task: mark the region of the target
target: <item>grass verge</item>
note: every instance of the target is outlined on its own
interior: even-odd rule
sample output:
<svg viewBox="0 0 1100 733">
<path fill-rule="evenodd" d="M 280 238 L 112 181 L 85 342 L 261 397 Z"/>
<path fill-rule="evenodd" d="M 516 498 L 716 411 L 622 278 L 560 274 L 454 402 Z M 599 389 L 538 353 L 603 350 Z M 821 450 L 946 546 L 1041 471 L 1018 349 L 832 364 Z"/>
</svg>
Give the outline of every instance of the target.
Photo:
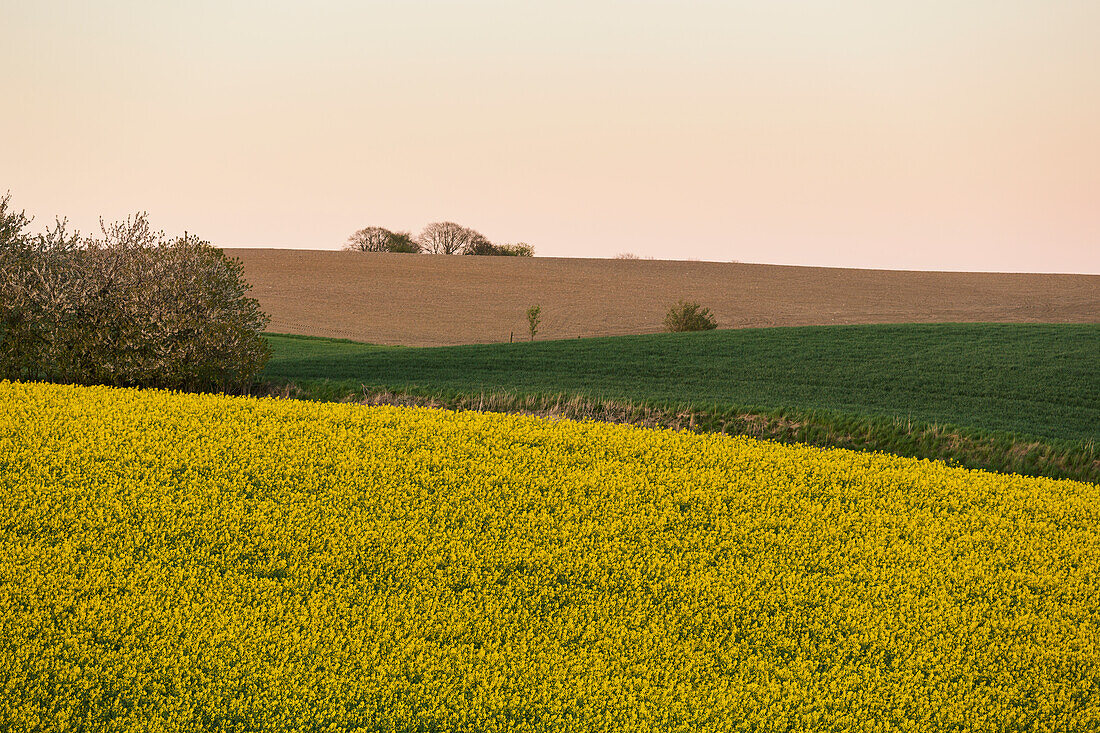
<svg viewBox="0 0 1100 733">
<path fill-rule="evenodd" d="M 389 402 L 594 419 L 726 433 L 942 460 L 973 468 L 1100 482 L 1100 325 L 1024 324 L 904 324 L 753 329 L 434 348 L 384 347 L 343 340 L 270 334 L 274 354 L 258 391 L 324 401 Z"/>
<path fill-rule="evenodd" d="M 998 472 L 1073 479 L 1100 484 L 1100 454 L 1093 440 L 1074 441 L 1044 440 L 991 431 L 980 431 L 951 425 L 915 423 L 909 419 L 841 415 L 793 410 L 769 411 L 727 408 L 642 404 L 620 399 L 593 399 L 577 394 L 528 394 L 500 391 L 452 391 L 421 388 L 396 389 L 365 385 L 350 390 L 344 383 L 323 380 L 298 382 L 266 382 L 256 386 L 258 395 L 326 402 L 347 402 L 368 405 L 416 406 L 610 422 L 647 427 L 748 436 L 785 443 L 798 443 L 943 461 L 951 465 Z"/>
</svg>

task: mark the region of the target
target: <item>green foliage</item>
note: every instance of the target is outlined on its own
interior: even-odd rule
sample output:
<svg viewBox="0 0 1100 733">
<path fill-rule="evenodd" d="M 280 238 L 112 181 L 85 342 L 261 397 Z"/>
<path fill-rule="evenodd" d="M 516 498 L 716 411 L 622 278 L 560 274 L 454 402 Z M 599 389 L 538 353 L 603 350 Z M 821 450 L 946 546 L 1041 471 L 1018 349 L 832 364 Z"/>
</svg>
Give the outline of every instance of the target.
<svg viewBox="0 0 1100 733">
<path fill-rule="evenodd" d="M 500 254 L 497 247 L 493 243 L 483 236 L 475 233 L 477 236 L 472 236 L 467 244 L 462 248 L 461 253 L 465 255 L 480 256 L 494 256 Z"/>
<path fill-rule="evenodd" d="M 530 340 L 533 340 L 538 331 L 541 319 L 541 305 L 532 305 L 526 312 L 529 330 Z"/>
<path fill-rule="evenodd" d="M 700 331 L 716 329 L 717 324 L 710 310 L 697 303 L 680 300 L 677 304 L 668 310 L 664 322 L 664 328 L 671 332 Z"/>
<path fill-rule="evenodd" d="M 85 239 L 66 231 L 64 220 L 37 237 L 11 236 L 0 247 L 0 317 L 0 378 L 182 389 L 231 389 L 248 385 L 266 362 L 271 352 L 261 334 L 268 321 L 255 300 L 247 297 L 241 262 L 191 235 L 170 239 L 150 229 L 144 213 L 110 226 L 102 225 L 102 237 Z"/>
<path fill-rule="evenodd" d="M 483 237 L 475 239 L 463 250 L 463 254 L 481 256 L 499 256 L 534 257 L 534 248 L 530 245 L 524 243 L 496 245 Z"/>
<path fill-rule="evenodd" d="M 517 243 L 515 244 L 509 244 L 497 245 L 495 254 L 502 256 L 534 257 L 534 246 L 524 243 Z"/>
<path fill-rule="evenodd" d="M 391 236 L 386 246 L 386 251 L 393 253 L 420 253 L 420 247 L 416 242 L 410 232 L 390 232 Z"/>
</svg>

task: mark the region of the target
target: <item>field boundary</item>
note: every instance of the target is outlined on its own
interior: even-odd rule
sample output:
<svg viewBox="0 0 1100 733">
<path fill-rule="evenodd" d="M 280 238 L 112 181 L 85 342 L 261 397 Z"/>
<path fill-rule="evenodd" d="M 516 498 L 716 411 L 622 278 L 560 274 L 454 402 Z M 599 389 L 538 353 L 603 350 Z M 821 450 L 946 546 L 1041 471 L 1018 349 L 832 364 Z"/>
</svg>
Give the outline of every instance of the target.
<svg viewBox="0 0 1100 733">
<path fill-rule="evenodd" d="M 1076 480 L 1100 484 L 1100 451 L 1093 440 L 1069 441 L 1038 438 L 893 417 L 851 416 L 818 411 L 777 410 L 773 411 L 686 405 L 641 403 L 623 399 L 596 399 L 569 393 L 538 394 L 504 390 L 494 391 L 481 390 L 459 391 L 410 387 L 400 389 L 364 384 L 353 390 L 344 382 L 325 380 L 281 380 L 258 383 L 252 393 L 258 396 L 379 406 L 386 405 L 529 415 L 555 419 L 588 420 L 676 430 L 746 436 L 783 443 L 798 443 L 825 448 L 841 448 L 864 452 L 883 452 L 908 457 L 941 461 L 949 465 L 995 472 Z"/>
</svg>

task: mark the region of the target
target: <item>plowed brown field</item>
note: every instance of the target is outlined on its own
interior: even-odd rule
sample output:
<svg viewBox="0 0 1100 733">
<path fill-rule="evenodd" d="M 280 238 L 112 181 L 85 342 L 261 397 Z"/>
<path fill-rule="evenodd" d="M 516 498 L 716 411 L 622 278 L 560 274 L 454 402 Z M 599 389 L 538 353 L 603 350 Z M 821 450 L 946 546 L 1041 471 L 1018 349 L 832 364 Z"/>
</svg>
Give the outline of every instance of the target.
<svg viewBox="0 0 1100 733">
<path fill-rule="evenodd" d="M 1100 322 L 1100 276 L 886 271 L 678 261 L 443 256 L 270 249 L 228 249 L 227 253 L 241 259 L 253 294 L 272 317 L 269 331 L 346 338 L 379 344 L 438 345 L 498 342 L 527 337 L 525 310 L 534 303 L 543 306 L 539 339 L 659 332 L 666 310 L 679 299 L 694 300 L 713 310 L 720 328 L 903 322 Z"/>
</svg>

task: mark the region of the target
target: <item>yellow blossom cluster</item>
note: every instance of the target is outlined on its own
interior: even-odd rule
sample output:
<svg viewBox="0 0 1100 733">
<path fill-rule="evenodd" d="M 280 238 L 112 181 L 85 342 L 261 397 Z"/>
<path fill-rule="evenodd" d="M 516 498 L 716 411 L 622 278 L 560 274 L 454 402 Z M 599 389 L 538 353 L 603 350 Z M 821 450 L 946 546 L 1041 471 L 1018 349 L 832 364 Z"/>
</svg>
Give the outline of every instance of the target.
<svg viewBox="0 0 1100 733">
<path fill-rule="evenodd" d="M 18 731 L 1100 731 L 1100 485 L 965 471 L 926 461 L 688 433 L 526 417 L 0 382 L 0 730 Z"/>
</svg>

